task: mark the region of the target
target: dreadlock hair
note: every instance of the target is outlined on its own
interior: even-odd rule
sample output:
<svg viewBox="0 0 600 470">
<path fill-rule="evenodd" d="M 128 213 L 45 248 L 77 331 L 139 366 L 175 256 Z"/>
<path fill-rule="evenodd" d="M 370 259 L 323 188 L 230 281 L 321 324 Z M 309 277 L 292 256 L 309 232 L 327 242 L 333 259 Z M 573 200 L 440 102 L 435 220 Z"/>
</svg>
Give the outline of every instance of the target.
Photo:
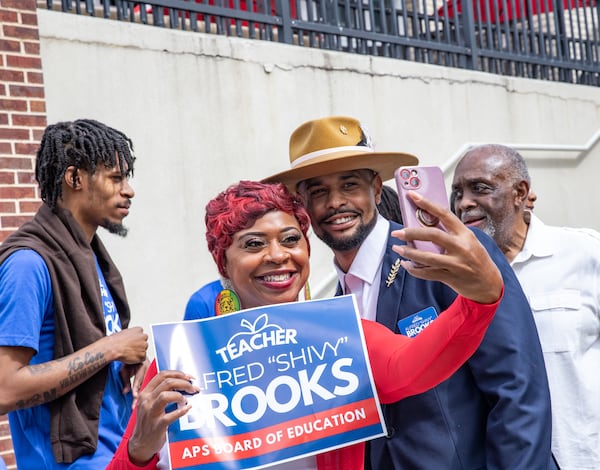
<svg viewBox="0 0 600 470">
<path fill-rule="evenodd" d="M 403 225 L 403 221 L 397 192 L 390 186 L 382 185 L 381 200 L 377 207 L 380 214 L 385 218 L 389 220 L 394 221 Z"/>
<path fill-rule="evenodd" d="M 91 119 L 80 119 L 80 120 L 61 122 L 48 126 L 45 130 L 36 157 L 36 179 L 40 188 L 42 200 L 54 210 L 62 194 L 62 180 L 69 166 L 74 166 L 76 170 L 81 168 L 93 175 L 100 164 L 107 168 L 112 168 L 118 165 L 123 175 L 128 177 L 133 175 L 135 157 L 133 153 L 133 142 L 125 134 L 102 123 Z"/>
</svg>

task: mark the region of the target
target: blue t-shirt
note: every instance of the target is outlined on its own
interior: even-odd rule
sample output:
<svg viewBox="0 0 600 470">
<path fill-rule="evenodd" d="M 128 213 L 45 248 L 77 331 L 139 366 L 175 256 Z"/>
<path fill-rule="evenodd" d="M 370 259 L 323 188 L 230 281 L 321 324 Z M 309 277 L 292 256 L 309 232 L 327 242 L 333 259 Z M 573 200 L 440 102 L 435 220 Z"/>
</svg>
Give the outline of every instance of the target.
<svg viewBox="0 0 600 470">
<path fill-rule="evenodd" d="M 42 257 L 36 251 L 23 249 L 11 254 L 0 267 L 0 346 L 18 346 L 30 348 L 36 351 L 29 364 L 43 363 L 53 359 L 54 337 L 54 313 L 51 281 L 47 267 Z M 76 470 L 94 468 L 104 468 L 110 461 L 120 442 L 131 413 L 132 394 L 122 395 L 123 384 L 118 373 L 121 364 L 113 361 L 109 368 L 100 414 L 98 447 L 95 453 L 81 457 L 71 464 L 56 464 L 50 442 L 50 416 L 48 404 L 15 411 L 8 414 L 12 437 L 18 468 L 27 469 L 47 469 Z M 114 303 L 100 270 L 97 265 L 108 335 L 120 331 L 121 325 Z"/>
<path fill-rule="evenodd" d="M 207 284 L 192 294 L 187 304 L 184 316 L 184 320 L 191 320 L 207 318 L 211 317 L 215 315 L 215 301 L 218 295 L 223 289 L 221 282 L 218 280 Z"/>
</svg>

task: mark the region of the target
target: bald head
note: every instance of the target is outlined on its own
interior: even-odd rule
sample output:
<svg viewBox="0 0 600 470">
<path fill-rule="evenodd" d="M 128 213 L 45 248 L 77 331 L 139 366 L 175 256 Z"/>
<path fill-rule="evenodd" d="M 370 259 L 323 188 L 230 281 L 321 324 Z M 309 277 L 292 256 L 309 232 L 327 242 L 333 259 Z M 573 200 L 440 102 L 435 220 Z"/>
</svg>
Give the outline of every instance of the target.
<svg viewBox="0 0 600 470">
<path fill-rule="evenodd" d="M 514 241 L 514 236 L 523 231 L 523 213 L 530 186 L 530 177 L 523 157 L 512 148 L 495 144 L 488 144 L 472 148 L 460 160 L 456 168 L 452 185 L 453 210 L 465 224 L 479 228 L 492 237 L 505 252 Z"/>
<path fill-rule="evenodd" d="M 531 185 L 528 169 L 524 159 L 521 154 L 514 149 L 510 147 L 498 144 L 487 144 L 474 147 L 466 152 L 459 163 L 459 165 L 464 161 L 466 165 L 471 161 L 481 159 L 501 167 L 505 177 L 513 182 L 517 182 L 523 180 Z"/>
</svg>

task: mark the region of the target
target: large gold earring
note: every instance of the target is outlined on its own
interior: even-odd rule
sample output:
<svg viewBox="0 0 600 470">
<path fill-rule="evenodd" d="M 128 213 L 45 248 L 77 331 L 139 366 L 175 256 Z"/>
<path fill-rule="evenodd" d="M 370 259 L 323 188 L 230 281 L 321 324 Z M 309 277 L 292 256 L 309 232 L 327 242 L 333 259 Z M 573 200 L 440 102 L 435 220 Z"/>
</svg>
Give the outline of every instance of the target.
<svg viewBox="0 0 600 470">
<path fill-rule="evenodd" d="M 233 287 L 230 280 L 225 278 L 220 281 L 224 289 L 217 295 L 214 308 L 217 316 L 235 312 L 241 310 L 241 304 L 239 298 L 233 289 Z"/>
</svg>

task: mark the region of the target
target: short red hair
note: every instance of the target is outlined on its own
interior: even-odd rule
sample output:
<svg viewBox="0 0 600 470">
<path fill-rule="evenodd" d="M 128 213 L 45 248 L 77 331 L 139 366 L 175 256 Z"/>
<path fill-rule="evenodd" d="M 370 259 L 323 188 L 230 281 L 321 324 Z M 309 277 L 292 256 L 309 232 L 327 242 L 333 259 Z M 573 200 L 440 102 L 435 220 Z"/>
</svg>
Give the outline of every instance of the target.
<svg viewBox="0 0 600 470">
<path fill-rule="evenodd" d="M 289 192 L 285 185 L 278 183 L 263 183 L 251 181 L 240 181 L 219 194 L 207 204 L 205 219 L 208 248 L 213 257 L 222 276 L 227 277 L 225 270 L 225 252 L 232 244 L 234 235 L 241 230 L 251 227 L 257 219 L 272 211 L 282 211 L 295 217 L 307 242 L 308 249 L 310 255 L 310 247 L 307 235 L 310 224 L 310 218 L 299 197 Z"/>
</svg>

